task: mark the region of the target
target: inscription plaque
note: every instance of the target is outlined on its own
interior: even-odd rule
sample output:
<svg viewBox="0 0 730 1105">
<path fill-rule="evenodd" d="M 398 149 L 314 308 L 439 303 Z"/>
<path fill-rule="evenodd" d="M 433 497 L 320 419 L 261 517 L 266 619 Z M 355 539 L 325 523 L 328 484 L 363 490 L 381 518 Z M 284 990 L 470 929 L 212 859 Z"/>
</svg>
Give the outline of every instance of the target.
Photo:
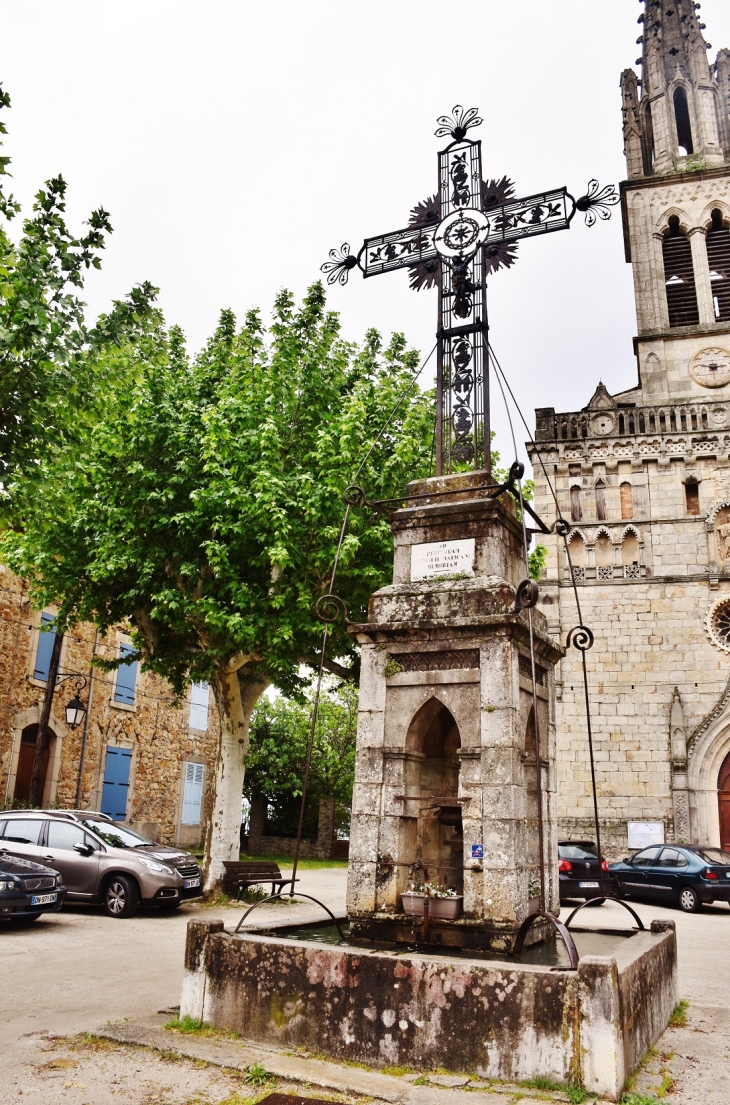
<svg viewBox="0 0 730 1105">
<path fill-rule="evenodd" d="M 474 576 L 475 538 L 418 544 L 411 546 L 411 581 L 420 581 L 442 576 L 467 575 Z"/>
</svg>

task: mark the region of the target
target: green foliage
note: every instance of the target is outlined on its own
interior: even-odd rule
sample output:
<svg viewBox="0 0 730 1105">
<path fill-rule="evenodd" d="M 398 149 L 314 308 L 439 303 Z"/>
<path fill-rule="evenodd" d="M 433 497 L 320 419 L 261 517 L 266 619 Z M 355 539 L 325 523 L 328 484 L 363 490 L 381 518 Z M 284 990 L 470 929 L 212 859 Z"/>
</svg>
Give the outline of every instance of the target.
<svg viewBox="0 0 730 1105">
<path fill-rule="evenodd" d="M 675 1028 L 682 1028 L 687 1026 L 688 1021 L 689 1001 L 683 998 L 675 1007 L 671 1015 L 669 1022 L 669 1026 Z"/>
<path fill-rule="evenodd" d="M 543 1091 L 556 1092 L 560 1092 L 566 1096 L 570 1102 L 578 1105 L 595 1096 L 585 1091 L 581 1086 L 574 1086 L 557 1083 L 547 1078 L 538 1077 L 520 1082 L 521 1086 L 537 1089 Z"/>
<path fill-rule="evenodd" d="M 273 1075 L 269 1073 L 261 1063 L 256 1063 L 249 1066 L 246 1071 L 243 1081 L 247 1084 L 255 1086 L 263 1086 L 275 1080 Z"/>
<path fill-rule="evenodd" d="M 252 715 L 244 791 L 245 797 L 266 796 L 270 810 L 269 832 L 273 835 L 295 836 L 299 814 L 301 789 L 312 722 L 313 696 L 310 690 L 301 703 L 279 696 L 273 702 L 263 696 Z M 324 687 L 320 699 L 313 749 L 307 806 L 309 815 L 306 826 L 309 834 L 316 833 L 318 799 L 332 796 L 345 807 L 351 804 L 354 777 L 355 741 L 357 714 L 357 689 L 353 684 L 344 682 L 335 687 Z"/>
<path fill-rule="evenodd" d="M 547 547 L 542 544 L 537 544 L 535 548 L 529 554 L 528 559 L 529 571 L 530 577 L 534 580 L 540 580 L 542 571 L 547 559 L 548 553 Z"/>
<path fill-rule="evenodd" d="M 301 664 L 317 665 L 323 629 L 313 607 L 328 586 L 343 515 L 342 494 L 418 364 L 418 355 L 396 334 L 386 348 L 373 330 L 359 349 L 339 339 L 338 316 L 326 310 L 324 288 L 317 282 L 297 309 L 288 291 L 278 295 L 269 332 L 253 310 L 239 329 L 231 311 L 224 311 L 214 334 L 197 358 L 189 359 L 180 330 L 155 328 L 137 345 L 123 344 L 102 358 L 128 381 L 124 393 L 111 392 L 105 418 L 87 435 L 82 448 L 41 459 L 38 486 L 21 500 L 23 531 L 4 534 L 1 553 L 15 572 L 31 580 L 31 600 L 36 606 L 58 603 L 58 628 L 89 620 L 104 631 L 129 618 L 143 664 L 169 680 L 178 692 L 188 681 L 214 678 L 240 652 L 242 679 L 271 681 L 290 694 L 304 686 Z M 432 432 L 432 398 L 414 390 L 372 452 L 359 478 L 371 498 L 387 498 L 428 471 Z M 388 580 L 392 562 L 392 537 L 386 520 L 352 509 L 337 576 L 337 592 L 346 598 L 353 620 L 365 619 L 369 594 Z M 342 622 L 332 626 L 330 654 L 352 666 L 356 649 Z"/>
<path fill-rule="evenodd" d="M 2 187 L 10 158 L 0 156 L 0 473 L 6 517 L 10 510 L 14 478 L 29 479 L 35 475 L 37 456 L 74 438 L 90 412 L 101 409 L 104 393 L 116 385 L 103 370 L 100 354 L 109 347 L 139 338 L 157 317 L 152 305 L 157 292 L 149 283 L 141 285 L 90 328 L 84 321 L 84 304 L 80 297 L 87 269 L 100 267 L 100 254 L 112 229 L 108 213 L 102 207 L 90 213 L 85 234 L 74 235 L 65 222 L 67 184 L 60 175 L 50 180 L 36 194 L 32 216 L 24 221 L 20 238 L 12 241 L 8 225 L 20 211 L 20 206 Z M 10 107 L 9 95 L 0 88 L 0 109 Z M 6 134 L 6 127 L 0 123 L 0 134 Z"/>
</svg>

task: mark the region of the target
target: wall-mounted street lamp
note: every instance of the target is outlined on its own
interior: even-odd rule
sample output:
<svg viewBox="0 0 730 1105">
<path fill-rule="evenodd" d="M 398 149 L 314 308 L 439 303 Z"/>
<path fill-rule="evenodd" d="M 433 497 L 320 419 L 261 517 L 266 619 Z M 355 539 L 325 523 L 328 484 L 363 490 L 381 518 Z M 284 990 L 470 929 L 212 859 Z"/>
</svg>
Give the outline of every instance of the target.
<svg viewBox="0 0 730 1105">
<path fill-rule="evenodd" d="M 66 720 L 67 725 L 73 730 L 77 728 L 83 720 L 86 712 L 86 708 L 80 698 L 80 693 L 87 684 L 87 678 L 77 673 L 59 673 L 57 680 L 57 685 L 67 679 L 76 679 L 75 690 L 76 692 L 74 696 L 68 703 L 65 708 Z"/>
</svg>

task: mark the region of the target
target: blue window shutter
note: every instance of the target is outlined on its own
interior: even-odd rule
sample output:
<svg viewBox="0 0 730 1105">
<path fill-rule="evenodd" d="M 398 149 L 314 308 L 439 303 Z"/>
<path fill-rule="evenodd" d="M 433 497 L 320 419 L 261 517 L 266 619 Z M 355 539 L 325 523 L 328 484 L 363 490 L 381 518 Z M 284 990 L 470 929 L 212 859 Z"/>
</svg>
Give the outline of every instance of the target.
<svg viewBox="0 0 730 1105">
<path fill-rule="evenodd" d="M 133 705 L 135 700 L 135 689 L 138 663 L 136 659 L 131 663 L 121 665 L 117 670 L 117 675 L 115 687 L 114 700 L 129 705 Z M 122 659 L 137 651 L 133 646 L 122 644 L 120 648 L 120 655 Z"/>
<path fill-rule="evenodd" d="M 208 726 L 209 686 L 208 682 L 200 682 L 192 685 L 190 698 L 189 721 L 189 727 L 198 730 L 207 730 Z"/>
<path fill-rule="evenodd" d="M 125 821 L 126 815 L 132 753 L 132 749 L 112 746 L 108 746 L 106 752 L 105 771 L 103 784 L 101 812 L 109 815 L 114 821 Z"/>
<path fill-rule="evenodd" d="M 186 766 L 183 805 L 182 824 L 189 825 L 200 825 L 204 771 L 204 765 L 187 761 Z"/>
<path fill-rule="evenodd" d="M 55 628 L 53 631 L 39 632 L 33 676 L 38 680 L 47 681 L 50 664 L 51 655 L 56 635 Z M 41 616 L 41 627 L 50 623 L 55 619 L 52 614 L 45 612 Z"/>
</svg>

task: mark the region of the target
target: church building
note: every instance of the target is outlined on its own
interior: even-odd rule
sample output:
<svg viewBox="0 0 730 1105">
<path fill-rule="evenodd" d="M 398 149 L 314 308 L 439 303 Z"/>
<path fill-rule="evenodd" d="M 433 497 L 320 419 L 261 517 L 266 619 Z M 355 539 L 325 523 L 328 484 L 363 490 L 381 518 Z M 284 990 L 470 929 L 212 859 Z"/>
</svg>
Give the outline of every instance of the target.
<svg viewBox="0 0 730 1105">
<path fill-rule="evenodd" d="M 628 179 L 620 185 L 626 259 L 633 269 L 637 319 L 634 347 L 639 380 L 632 389 L 612 396 L 599 380 L 585 408 L 563 414 L 547 407 L 536 411 L 535 447 L 531 447 L 537 511 L 545 518 L 555 517 L 555 505 L 539 456 L 556 491 L 560 512 L 572 525 L 567 559 L 563 537 L 544 538 L 549 554 L 541 583 L 540 608 L 561 641 L 578 622 L 573 581 L 576 585 L 584 621 L 596 638 L 587 655 L 600 810 L 608 858 L 659 840 L 730 845 L 730 50 L 722 49 L 711 63 L 696 2 L 646 0 L 642 16 L 640 77 L 629 68 L 621 76 L 624 145 Z M 557 746 L 560 832 L 563 837 L 594 837 L 581 654 L 571 647 L 558 669 Z"/>
</svg>

